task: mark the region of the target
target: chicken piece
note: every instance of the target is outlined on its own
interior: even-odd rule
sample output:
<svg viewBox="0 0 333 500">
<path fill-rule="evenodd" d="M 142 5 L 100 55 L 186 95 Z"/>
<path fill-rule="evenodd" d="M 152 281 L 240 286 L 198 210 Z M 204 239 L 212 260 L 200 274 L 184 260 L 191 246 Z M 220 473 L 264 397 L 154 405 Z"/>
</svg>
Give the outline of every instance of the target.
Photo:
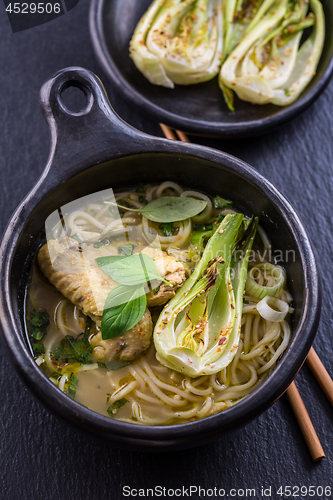
<svg viewBox="0 0 333 500">
<path fill-rule="evenodd" d="M 75 305 L 86 315 L 90 316 L 93 321 L 100 326 L 105 301 L 111 290 L 117 286 L 117 283 L 100 268 L 95 259 L 98 257 L 112 255 L 112 251 L 106 246 L 97 248 L 84 244 L 79 244 L 76 240 L 66 237 L 59 241 L 55 239 L 50 240 L 39 250 L 38 257 L 38 264 L 43 273 L 50 282 L 68 299 Z M 117 250 L 113 247 L 113 254 L 116 254 Z"/>
<path fill-rule="evenodd" d="M 105 300 L 112 289 L 118 284 L 98 266 L 95 259 L 102 256 L 117 255 L 117 248 L 111 245 L 96 248 L 90 245 L 82 244 L 71 238 L 65 237 L 60 241 L 53 239 L 43 246 L 38 253 L 38 263 L 43 273 L 54 286 L 86 315 L 90 316 L 94 322 L 100 326 Z M 176 290 L 182 285 L 186 278 L 187 267 L 185 263 L 178 261 L 173 257 L 158 249 L 138 247 L 135 253 L 143 252 L 152 258 L 158 271 L 172 286 L 162 283 L 157 290 L 147 294 L 147 306 L 152 307 L 162 305 L 175 295 Z"/>
<path fill-rule="evenodd" d="M 93 352 L 97 361 L 105 363 L 112 359 L 123 361 L 131 361 L 136 358 L 149 347 L 153 329 L 153 325 L 150 313 L 147 308 L 145 313 L 141 320 L 130 330 L 119 336 L 113 339 L 103 340 L 100 332 L 91 338 L 90 343 L 94 349 Z"/>
<path fill-rule="evenodd" d="M 188 269 L 185 263 L 176 260 L 174 257 L 159 249 L 155 249 L 150 247 L 139 250 L 153 259 L 157 270 L 161 276 L 167 280 L 172 286 L 171 287 L 165 283 L 163 283 L 154 291 L 147 294 L 147 301 L 148 307 L 153 307 L 163 305 L 175 295 L 177 289 L 181 287 L 185 280 Z M 139 253 L 137 251 L 133 253 Z"/>
<path fill-rule="evenodd" d="M 108 245 L 96 248 L 91 245 L 81 244 L 69 237 L 65 237 L 60 241 L 55 239 L 51 240 L 40 249 L 38 255 L 38 263 L 41 270 L 46 277 L 60 292 L 86 315 L 90 317 L 100 327 L 105 301 L 108 295 L 118 284 L 97 265 L 96 258 L 105 256 L 118 255 L 118 249 L 112 245 Z M 144 316 L 135 327 L 115 339 L 103 340 L 100 333 L 93 337 L 94 352 L 100 360 L 117 359 L 129 361 L 138 356 L 149 347 L 152 331 L 152 321 L 150 313 L 147 308 Z M 162 283 L 157 290 L 147 294 L 147 305 L 151 307 L 164 304 L 175 295 L 175 291 L 182 285 L 186 278 L 185 273 L 186 265 L 158 249 L 138 247 L 136 253 L 141 252 L 146 254 L 152 258 L 158 271 L 172 286 Z"/>
<path fill-rule="evenodd" d="M 38 263 L 43 273 L 57 289 L 86 315 L 90 317 L 100 327 L 105 301 L 110 291 L 118 285 L 112 278 L 105 274 L 97 264 L 95 258 L 117 253 L 117 248 L 108 246 L 97 248 L 84 244 L 80 244 L 73 239 L 66 237 L 60 242 L 56 240 L 51 240 L 41 248 L 38 254 Z M 130 361 L 136 358 L 149 347 L 153 328 L 150 312 L 147 308 L 144 315 L 133 328 L 120 336 L 109 340 L 103 340 L 100 332 L 91 339 L 90 343 L 94 348 L 94 352 L 98 360 L 105 362 L 112 359 L 118 359 L 122 361 Z"/>
</svg>

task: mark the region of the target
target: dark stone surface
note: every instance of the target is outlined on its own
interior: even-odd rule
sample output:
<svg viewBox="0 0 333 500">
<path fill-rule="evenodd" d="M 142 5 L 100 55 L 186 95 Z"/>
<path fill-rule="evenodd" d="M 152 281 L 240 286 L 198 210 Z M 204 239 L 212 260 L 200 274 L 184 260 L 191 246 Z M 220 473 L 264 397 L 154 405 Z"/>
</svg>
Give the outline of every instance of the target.
<svg viewBox="0 0 333 500">
<path fill-rule="evenodd" d="M 8 352 L 0 344 L 0 399 L 1 403 L 0 438 L 0 498 L 8 500 L 103 499 L 123 499 L 122 488 L 126 484 L 134 488 L 153 488 L 157 485 L 168 488 L 199 486 L 203 488 L 256 488 L 257 497 L 261 498 L 261 486 L 272 486 L 274 492 L 280 485 L 333 486 L 333 411 L 306 365 L 297 377 L 297 384 L 326 454 L 326 459 L 313 464 L 286 398 L 282 398 L 262 416 L 243 429 L 203 447 L 171 454 L 143 454 L 119 450 L 80 434 L 48 414 L 32 396 L 19 379 L 8 358 Z M 82 1 L 66 15 L 47 24 L 13 35 L 7 16 L 0 17 L 0 40 L 1 82 L 0 109 L 1 118 L 0 159 L 2 179 L 0 187 L 1 234 L 13 210 L 34 184 L 42 171 L 48 156 L 49 140 L 47 129 L 38 106 L 39 88 L 50 75 L 65 66 L 78 65 L 88 68 L 100 76 L 118 113 L 133 126 L 152 134 L 161 135 L 158 125 L 132 108 L 114 93 L 94 57 L 88 30 L 88 1 Z M 270 179 L 296 206 L 314 242 L 322 272 L 324 297 L 322 318 L 314 347 L 329 371 L 333 375 L 332 316 L 333 312 L 332 273 L 332 215 L 333 115 L 332 110 L 333 86 L 332 82 L 315 104 L 300 117 L 279 131 L 263 137 L 235 142 L 195 138 L 196 142 L 222 149 L 247 161 Z M 288 498 L 271 493 L 273 499 Z M 233 498 L 251 498 L 240 494 Z M 199 494 L 192 493 L 192 498 L 199 499 Z M 331 498 L 317 495 L 311 498 Z"/>
</svg>

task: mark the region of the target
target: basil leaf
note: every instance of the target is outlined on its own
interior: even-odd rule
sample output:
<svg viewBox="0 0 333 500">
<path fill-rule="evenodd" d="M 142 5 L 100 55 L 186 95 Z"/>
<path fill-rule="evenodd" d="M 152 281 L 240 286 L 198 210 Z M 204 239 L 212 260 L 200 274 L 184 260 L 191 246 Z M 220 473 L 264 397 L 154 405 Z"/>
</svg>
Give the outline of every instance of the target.
<svg viewBox="0 0 333 500">
<path fill-rule="evenodd" d="M 135 209 L 131 208 L 131 210 L 140 213 L 148 219 L 155 222 L 164 223 L 181 221 L 192 217 L 203 211 L 207 207 L 207 202 L 190 197 L 177 197 L 167 196 L 165 197 L 159 198 L 150 202 L 145 206 L 139 209 Z M 116 205 L 120 208 L 128 209 L 120 204 L 119 204 Z"/>
<path fill-rule="evenodd" d="M 118 410 L 128 402 L 129 401 L 125 398 L 119 399 L 121 400 L 116 401 L 110 405 L 107 409 L 108 414 L 112 417 L 116 414 Z"/>
<path fill-rule="evenodd" d="M 125 257 L 117 256 L 100 257 L 96 259 L 98 266 L 115 281 L 122 285 L 129 286 L 141 285 L 153 280 L 163 281 L 168 284 L 169 284 L 158 272 L 152 258 L 145 254 L 138 254 Z"/>
<path fill-rule="evenodd" d="M 207 202 L 189 197 L 176 197 L 168 196 L 166 197 L 159 198 L 150 202 L 144 207 L 140 208 L 140 213 L 151 221 L 163 223 L 180 221 L 194 216 L 200 213 L 206 208 Z"/>
<path fill-rule="evenodd" d="M 127 286 L 119 285 L 110 292 L 105 302 L 102 319 L 101 327 L 102 337 L 104 341 L 121 335 L 131 329 L 140 321 L 144 314 L 146 309 L 146 297 L 143 285 L 137 286 Z"/>
<path fill-rule="evenodd" d="M 215 196 L 213 200 L 213 204 L 215 208 L 220 209 L 224 208 L 229 206 L 230 208 L 232 206 L 232 202 L 228 200 L 222 198 L 218 196 Z"/>
</svg>

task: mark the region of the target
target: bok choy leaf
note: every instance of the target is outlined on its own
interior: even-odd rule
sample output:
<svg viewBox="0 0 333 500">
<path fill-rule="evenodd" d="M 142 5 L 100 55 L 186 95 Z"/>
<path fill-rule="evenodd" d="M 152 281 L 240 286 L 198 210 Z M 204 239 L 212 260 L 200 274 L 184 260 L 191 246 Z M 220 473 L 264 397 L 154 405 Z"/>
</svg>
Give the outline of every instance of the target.
<svg viewBox="0 0 333 500">
<path fill-rule="evenodd" d="M 227 214 L 208 242 L 199 263 L 190 277 L 163 310 L 155 327 L 154 338 L 158 361 L 165 366 L 192 377 L 212 374 L 221 370 L 231 362 L 236 353 L 239 341 L 243 299 L 249 256 L 257 228 L 257 220 L 252 221 L 246 232 L 241 246 L 234 252 L 238 240 L 243 234 L 243 214 Z"/>
<path fill-rule="evenodd" d="M 325 35 L 325 23 L 323 9 L 320 0 L 268 0 L 264 0 L 246 29 L 245 33 L 236 46 L 232 31 L 236 29 L 234 23 L 228 28 L 225 45 L 228 56 L 222 66 L 219 78 L 220 87 L 224 93 L 226 88 L 233 89 L 240 99 L 257 104 L 271 103 L 282 106 L 287 105 L 295 101 L 312 79 L 315 73 L 322 52 Z M 301 45 L 301 40 L 304 29 L 313 26 L 312 32 L 308 39 Z M 308 13 L 309 4 L 312 12 Z"/>
<path fill-rule="evenodd" d="M 215 77 L 219 72 L 222 58 L 223 40 L 222 0 L 155 0 L 138 24 L 130 43 L 130 54 L 135 64 L 151 83 L 171 88 L 176 84 L 187 85 L 206 81 Z"/>
</svg>

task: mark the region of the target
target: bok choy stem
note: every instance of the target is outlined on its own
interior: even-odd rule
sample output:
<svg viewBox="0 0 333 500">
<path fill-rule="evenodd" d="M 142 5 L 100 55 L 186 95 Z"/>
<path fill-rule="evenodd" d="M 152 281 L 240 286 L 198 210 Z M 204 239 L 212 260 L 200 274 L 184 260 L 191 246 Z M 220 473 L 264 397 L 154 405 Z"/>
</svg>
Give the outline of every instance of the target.
<svg viewBox="0 0 333 500">
<path fill-rule="evenodd" d="M 235 252 L 236 243 L 243 234 L 243 214 L 227 214 L 207 244 L 200 261 L 191 276 L 164 309 L 159 318 L 154 331 L 154 341 L 157 352 L 157 358 L 161 364 L 192 377 L 215 373 L 228 365 L 236 354 L 239 339 L 243 298 L 249 255 L 257 228 L 257 220 L 253 221 L 246 231 L 245 239 Z"/>
<path fill-rule="evenodd" d="M 154 0 L 138 24 L 130 43 L 130 54 L 135 64 L 151 83 L 174 89 L 175 84 L 188 85 L 207 81 L 219 75 L 218 81 L 229 110 L 234 110 L 234 91 L 240 99 L 256 104 L 272 103 L 283 107 L 295 101 L 314 77 L 322 53 L 325 36 L 325 20 L 321 0 Z M 312 33 L 302 38 L 305 30 L 312 27 Z"/>
</svg>

